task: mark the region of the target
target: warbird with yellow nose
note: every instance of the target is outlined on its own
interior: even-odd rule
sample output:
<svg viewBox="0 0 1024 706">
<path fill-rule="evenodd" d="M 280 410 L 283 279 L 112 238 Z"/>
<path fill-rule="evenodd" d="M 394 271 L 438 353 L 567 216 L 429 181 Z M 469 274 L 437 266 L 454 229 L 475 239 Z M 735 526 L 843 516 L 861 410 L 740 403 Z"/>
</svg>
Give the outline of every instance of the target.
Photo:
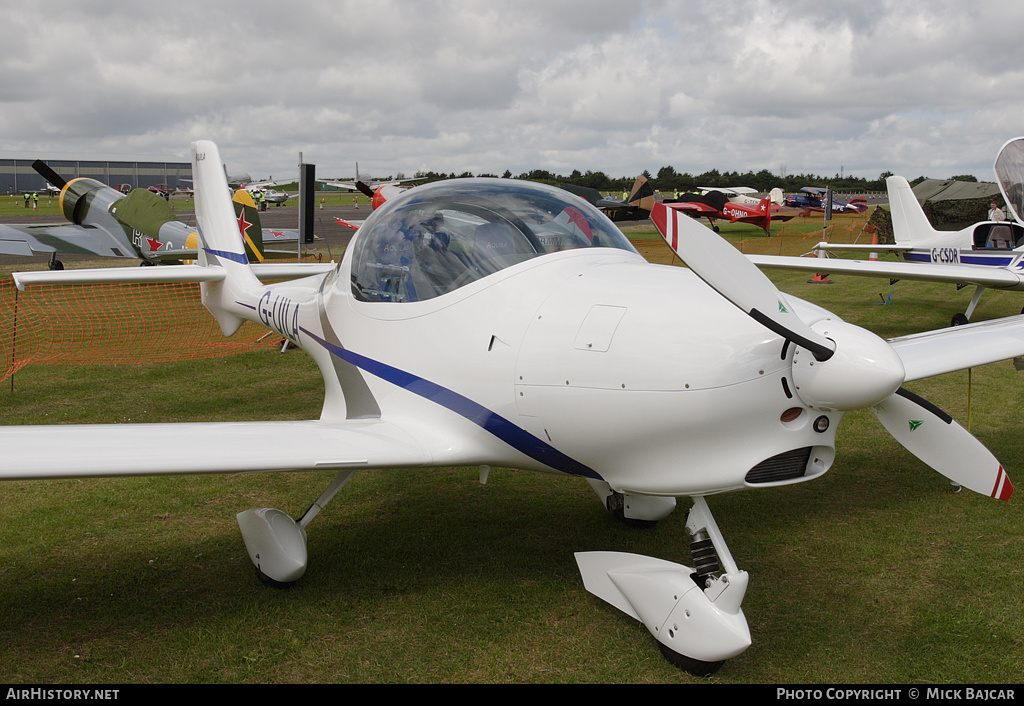
<svg viewBox="0 0 1024 706">
<path fill-rule="evenodd" d="M 652 213 L 655 223 L 689 268 L 648 264 L 603 214 L 564 190 L 510 179 L 461 179 L 419 186 L 391 198 L 363 223 L 342 261 L 327 272 L 268 286 L 255 277 L 242 248 L 217 146 L 206 141 L 192 144 L 201 248 L 198 266 L 17 274 L 19 287 L 38 281 L 155 281 L 185 277 L 201 282 L 202 300 L 228 336 L 246 320 L 257 321 L 301 346 L 318 363 L 326 386 L 321 417 L 309 421 L 8 427 L 0 429 L 0 477 L 13 479 L 254 471 L 336 470 L 337 476 L 300 519 L 266 507 L 237 516 L 248 552 L 263 580 L 283 585 L 298 580 L 307 566 L 306 535 L 310 521 L 357 471 L 370 468 L 493 465 L 577 476 L 592 486 L 607 507 L 629 522 L 655 522 L 671 513 L 679 496 L 692 498 L 688 521 L 695 567 L 615 551 L 579 553 L 577 559 L 587 589 L 644 623 L 667 658 L 695 673 L 709 675 L 751 643 L 741 606 L 747 584 L 710 512 L 706 497 L 724 491 L 773 487 L 811 480 L 827 472 L 835 457 L 835 432 L 845 411 L 869 407 L 900 441 L 935 469 L 967 488 L 1005 500 L 1013 490 L 999 463 L 977 440 L 938 409 L 900 388 L 905 381 L 1024 353 L 1021 317 L 887 342 L 808 303 L 784 295 L 739 253 L 705 227 L 661 204 Z"/>
<path fill-rule="evenodd" d="M 67 181 L 41 160 L 31 166 L 59 192 L 59 209 L 67 222 L 56 224 L 0 224 L 0 254 L 30 257 L 48 254 L 51 269 L 64 269 L 58 257 L 62 254 L 82 254 L 110 258 L 139 259 L 143 265 L 174 264 L 196 260 L 198 235 L 196 227 L 180 221 L 171 204 L 159 194 L 144 188 L 135 188 L 125 194 L 92 178 L 80 177 Z M 241 190 L 235 194 L 236 224 L 243 236 L 248 259 L 261 262 L 265 259 L 296 258 L 297 230 L 270 230 L 261 227 L 255 204 L 248 192 Z M 270 242 L 292 244 L 291 252 L 269 251 L 265 248 L 264 237 Z"/>
</svg>

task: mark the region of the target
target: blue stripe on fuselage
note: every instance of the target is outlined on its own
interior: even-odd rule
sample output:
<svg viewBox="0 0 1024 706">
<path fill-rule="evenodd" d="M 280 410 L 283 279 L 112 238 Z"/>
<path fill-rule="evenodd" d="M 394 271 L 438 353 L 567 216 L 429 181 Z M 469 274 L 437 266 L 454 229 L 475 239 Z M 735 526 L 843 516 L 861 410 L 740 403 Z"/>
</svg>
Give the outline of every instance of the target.
<svg viewBox="0 0 1024 706">
<path fill-rule="evenodd" d="M 988 266 L 1006 267 L 1010 265 L 1013 260 L 1013 256 L 985 255 L 969 255 L 961 251 L 960 257 L 960 264 L 966 264 Z M 916 252 L 908 251 L 903 254 L 904 260 L 911 262 L 918 262 L 929 263 L 933 262 L 930 252 Z"/>
<path fill-rule="evenodd" d="M 244 253 L 235 253 L 226 251 L 204 248 L 204 251 L 215 256 L 236 262 L 242 264 L 248 264 L 248 260 Z"/>
<path fill-rule="evenodd" d="M 529 457 L 564 473 L 601 480 L 600 475 L 585 465 L 575 460 L 506 419 L 483 406 L 445 387 L 328 342 L 302 327 L 300 330 L 336 356 L 375 376 L 438 404 L 462 416 Z"/>
<path fill-rule="evenodd" d="M 1000 256 L 981 256 L 961 255 L 961 263 L 966 264 L 1003 267 L 1007 267 L 1012 261 L 1014 257 Z"/>
</svg>

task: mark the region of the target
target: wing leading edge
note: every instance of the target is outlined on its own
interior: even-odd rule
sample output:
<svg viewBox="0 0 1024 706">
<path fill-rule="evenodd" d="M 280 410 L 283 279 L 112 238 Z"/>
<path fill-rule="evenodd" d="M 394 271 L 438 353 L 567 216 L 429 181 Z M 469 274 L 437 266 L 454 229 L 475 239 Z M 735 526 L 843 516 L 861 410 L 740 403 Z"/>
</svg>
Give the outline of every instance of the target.
<svg viewBox="0 0 1024 706">
<path fill-rule="evenodd" d="M 906 382 L 1008 359 L 1024 355 L 1024 314 L 995 320 L 964 325 L 890 339 L 889 343 L 900 357 L 906 370 Z"/>
<path fill-rule="evenodd" d="M 5 449 L 0 464 L 0 480 L 13 480 L 315 470 L 325 470 L 421 466 L 430 462 L 430 454 L 412 435 L 398 425 L 380 420 L 356 420 L 334 423 L 308 421 L 76 425 L 44 425 L 0 427 L 0 446 Z"/>
<path fill-rule="evenodd" d="M 747 255 L 748 259 L 762 269 L 781 269 L 834 274 L 944 282 L 977 285 L 993 288 L 1012 288 L 1024 285 L 1024 280 L 1016 273 L 1002 267 L 971 265 L 952 265 L 852 260 L 837 258 L 823 258 L 759 255 Z"/>
</svg>

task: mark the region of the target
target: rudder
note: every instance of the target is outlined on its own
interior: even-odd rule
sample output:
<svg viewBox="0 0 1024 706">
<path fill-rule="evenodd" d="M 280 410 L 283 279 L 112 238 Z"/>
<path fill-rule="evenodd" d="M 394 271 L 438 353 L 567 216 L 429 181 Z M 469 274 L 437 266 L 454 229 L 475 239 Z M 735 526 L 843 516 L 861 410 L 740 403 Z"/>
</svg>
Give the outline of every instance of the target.
<svg viewBox="0 0 1024 706">
<path fill-rule="evenodd" d="M 886 180 L 895 241 L 900 244 L 912 244 L 915 240 L 919 241 L 935 235 L 935 231 L 928 220 L 910 185 L 905 178 L 897 176 L 890 176 Z"/>
<path fill-rule="evenodd" d="M 259 210 L 251 195 L 246 191 L 241 189 L 236 191 L 232 199 L 239 230 L 245 249 L 246 256 L 250 262 L 265 262 L 265 253 L 263 239 L 263 232 L 259 216 Z"/>
<path fill-rule="evenodd" d="M 238 301 L 250 298 L 252 292 L 262 289 L 262 285 L 250 268 L 240 232 L 218 148 L 215 143 L 206 140 L 193 142 L 190 147 L 195 188 L 195 205 L 200 239 L 197 262 L 203 267 L 220 266 L 225 273 L 222 281 L 201 283 L 202 302 L 216 319 L 224 335 L 231 336 L 246 319 L 244 311 L 235 311 L 239 306 Z"/>
</svg>

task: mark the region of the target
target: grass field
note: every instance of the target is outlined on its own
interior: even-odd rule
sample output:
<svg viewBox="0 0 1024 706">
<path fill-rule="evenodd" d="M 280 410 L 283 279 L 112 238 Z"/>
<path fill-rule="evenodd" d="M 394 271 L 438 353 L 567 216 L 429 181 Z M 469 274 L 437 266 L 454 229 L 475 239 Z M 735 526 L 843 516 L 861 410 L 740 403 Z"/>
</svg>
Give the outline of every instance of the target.
<svg viewBox="0 0 1024 706">
<path fill-rule="evenodd" d="M 244 509 L 269 505 L 300 515 L 332 476 L 314 473 L 5 483 L 0 486 L 0 683 L 587 682 L 610 683 L 703 683 L 667 664 L 644 627 L 583 590 L 572 552 L 598 549 L 634 552 L 690 564 L 685 498 L 676 512 L 652 530 L 629 529 L 612 519 L 584 481 L 498 468 L 482 486 L 473 467 L 419 471 L 376 471 L 359 474 L 309 527 L 310 568 L 297 586 L 281 592 L 256 581 L 233 516 Z M 839 430 L 837 461 L 827 476 L 810 484 L 721 495 L 708 500 L 733 555 L 752 578 L 744 605 L 754 644 L 710 679 L 711 683 L 1016 683 L 1024 670 L 1024 520 L 1018 495 L 1005 504 L 952 487 L 895 443 L 868 411 L 848 414 Z M 323 391 L 317 370 L 302 353 L 267 351 L 221 359 L 150 366 L 31 367 L 19 372 L 14 392 L 0 388 L 1 423 L 138 422 L 315 417 Z M 946 326 L 952 313 L 965 309 L 971 289 L 845 277 L 831 285 L 809 284 L 805 274 L 772 274 L 783 291 L 815 302 L 886 337 Z M 907 385 L 971 427 L 1015 477 L 1024 467 L 1020 414 L 1024 381 L 1009 361 Z M 987 292 L 974 316 L 977 321 L 1021 312 L 1017 293 Z M 668 263 L 672 255 L 642 227 L 630 233 L 649 260 Z M 748 227 L 722 233 L 732 239 L 756 239 Z"/>
</svg>

